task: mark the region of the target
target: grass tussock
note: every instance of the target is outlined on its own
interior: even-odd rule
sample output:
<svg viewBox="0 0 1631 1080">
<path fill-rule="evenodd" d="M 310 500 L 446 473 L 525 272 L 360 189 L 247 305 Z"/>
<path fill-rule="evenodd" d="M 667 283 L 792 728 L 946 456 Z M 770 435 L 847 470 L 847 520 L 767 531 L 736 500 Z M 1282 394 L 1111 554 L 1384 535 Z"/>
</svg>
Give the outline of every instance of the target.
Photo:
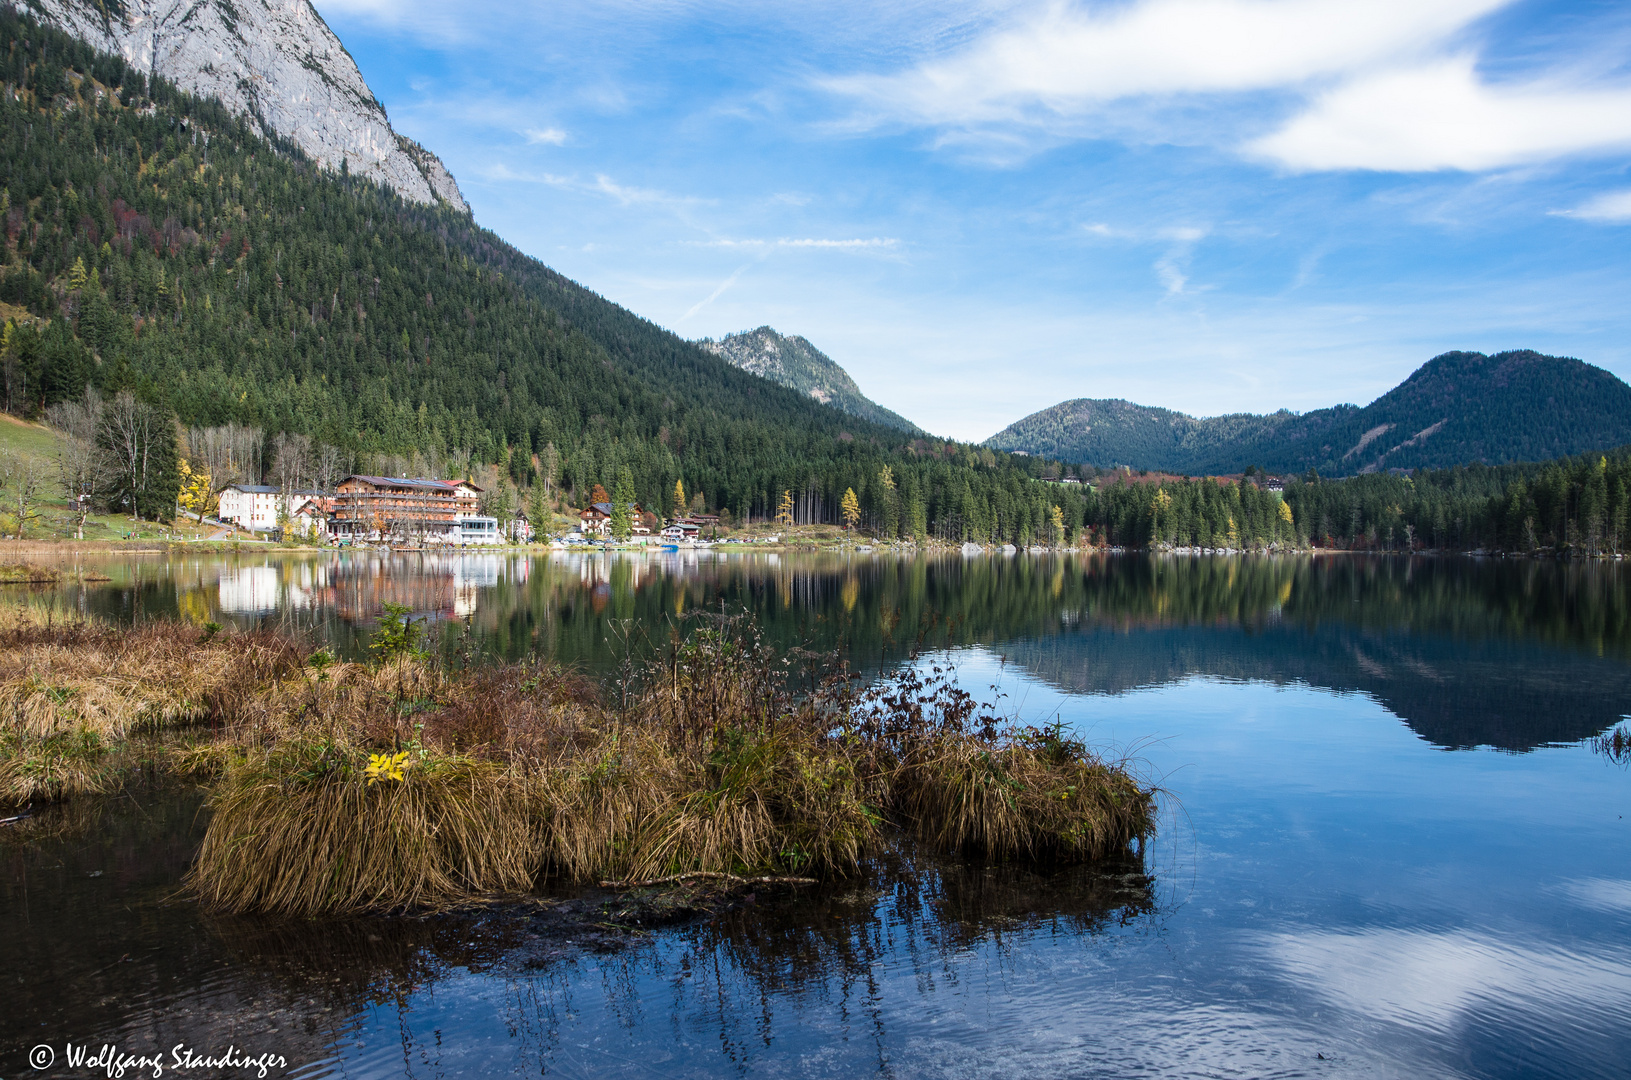
<svg viewBox="0 0 1631 1080">
<path fill-rule="evenodd" d="M 536 873 L 538 824 L 530 792 L 498 766 L 460 759 L 422 758 L 407 769 L 404 781 L 369 784 L 351 753 L 334 745 L 297 743 L 251 756 L 230 767 L 213 801 L 213 815 L 189 881 L 204 901 L 215 909 L 306 915 L 333 911 L 398 909 L 443 903 L 474 894 L 520 892 L 531 886 Z"/>
<path fill-rule="evenodd" d="M 222 635 L 213 629 L 166 622 L 125 629 L 76 620 L 46 622 L 25 612 L 9 611 L 0 627 L 0 806 L 107 791 L 117 783 L 117 763 L 130 737 L 202 724 L 233 725 L 281 679 L 298 670 L 305 652 L 296 642 L 269 632 Z"/>
<path fill-rule="evenodd" d="M 64 576 L 62 571 L 49 567 L 45 567 L 27 563 L 0 563 L 0 584 L 56 584 L 61 582 Z"/>
<path fill-rule="evenodd" d="M 55 797 L 106 788 L 108 745 L 136 730 L 171 731 L 167 767 L 210 784 L 212 816 L 189 885 L 214 910 L 288 914 L 398 909 L 528 889 L 543 875 L 576 880 L 645 879 L 698 872 L 841 877 L 859 871 L 890 827 L 904 828 L 935 847 L 996 857 L 1077 861 L 1111 856 L 1153 832 L 1155 792 L 1062 731 L 1010 725 L 980 709 L 946 670 L 910 668 L 868 687 L 828 660 L 768 649 L 750 623 L 712 620 L 671 645 L 637 682 L 605 687 L 544 664 L 498 664 L 456 670 L 425 659 L 402 624 L 386 626 L 389 648 L 371 664 L 343 663 L 272 635 L 217 635 L 175 625 L 118 630 L 85 626 L 10 628 L 11 654 L 0 660 L 0 697 L 10 721 L 0 744 L 0 798 Z"/>
</svg>

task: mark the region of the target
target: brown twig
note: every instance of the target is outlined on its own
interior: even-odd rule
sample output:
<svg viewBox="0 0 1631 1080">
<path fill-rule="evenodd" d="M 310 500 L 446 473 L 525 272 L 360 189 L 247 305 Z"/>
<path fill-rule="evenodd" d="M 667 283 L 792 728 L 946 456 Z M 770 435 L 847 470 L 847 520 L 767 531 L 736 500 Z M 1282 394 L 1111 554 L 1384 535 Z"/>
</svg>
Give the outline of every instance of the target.
<svg viewBox="0 0 1631 1080">
<path fill-rule="evenodd" d="M 651 879 L 615 881 L 605 880 L 599 882 L 600 887 L 618 889 L 649 887 L 676 883 L 694 879 L 727 881 L 737 885 L 781 884 L 798 885 L 817 884 L 816 879 L 790 876 L 765 876 L 748 878 L 724 872 L 693 871 Z"/>
</svg>

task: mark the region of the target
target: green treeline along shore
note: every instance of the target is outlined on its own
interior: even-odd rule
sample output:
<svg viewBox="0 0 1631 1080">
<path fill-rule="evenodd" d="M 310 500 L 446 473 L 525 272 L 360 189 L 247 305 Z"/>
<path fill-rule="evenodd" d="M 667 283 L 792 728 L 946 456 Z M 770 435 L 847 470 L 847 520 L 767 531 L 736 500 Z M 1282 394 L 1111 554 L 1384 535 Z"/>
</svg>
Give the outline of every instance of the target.
<svg viewBox="0 0 1631 1080">
<path fill-rule="evenodd" d="M 694 876 L 812 880 L 857 874 L 893 834 L 951 853 L 1069 862 L 1119 856 L 1154 832 L 1157 792 L 1057 727 L 1029 727 L 1001 720 L 941 676 L 908 669 L 870 688 L 831 662 L 793 672 L 744 620 L 698 618 L 645 670 L 639 686 L 599 684 L 537 662 L 463 667 L 433 662 L 418 650 L 418 626 L 393 606 L 378 626 L 369 662 L 348 664 L 274 631 L 233 634 L 173 621 L 124 628 L 87 622 L 42 621 L 15 607 L 0 632 L 0 806 L 24 806 L 111 792 L 145 772 L 192 779 L 207 787 L 210 820 L 187 885 L 212 910 L 292 915 L 409 909 L 533 891 L 545 879 L 633 888 Z"/>
</svg>

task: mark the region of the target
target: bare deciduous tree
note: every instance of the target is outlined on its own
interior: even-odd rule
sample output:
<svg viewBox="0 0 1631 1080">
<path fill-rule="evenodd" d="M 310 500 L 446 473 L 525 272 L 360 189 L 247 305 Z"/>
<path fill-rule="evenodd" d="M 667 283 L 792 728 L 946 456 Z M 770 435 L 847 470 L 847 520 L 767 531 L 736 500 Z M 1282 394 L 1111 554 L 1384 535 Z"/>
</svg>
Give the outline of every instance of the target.
<svg viewBox="0 0 1631 1080">
<path fill-rule="evenodd" d="M 189 429 L 187 435 L 188 456 L 195 470 L 201 470 L 210 474 L 213 490 L 218 493 L 232 483 L 257 483 L 261 480 L 263 433 L 261 429 L 230 423 L 217 427 Z"/>
<path fill-rule="evenodd" d="M 39 506 L 47 481 L 48 469 L 45 464 L 34 458 L 10 452 L 0 453 L 0 490 L 4 491 L 8 509 L 15 514 L 16 539 L 23 540 L 25 526 L 40 517 Z"/>
<path fill-rule="evenodd" d="M 318 444 L 315 450 L 312 477 L 319 492 L 325 496 L 332 496 L 338 484 L 349 472 L 349 455 L 340 449 L 326 444 Z"/>
<path fill-rule="evenodd" d="M 104 457 L 96 441 L 104 401 L 94 387 L 88 387 L 83 400 L 59 403 L 46 410 L 46 420 L 56 431 L 58 440 L 57 461 L 60 486 L 76 517 L 76 537 L 83 540 L 83 530 L 94 500 L 100 493 L 103 485 Z"/>
<path fill-rule="evenodd" d="M 128 392 L 122 392 L 101 408 L 97 442 L 108 468 L 105 474 L 108 491 L 115 494 L 121 490 L 126 493 L 120 502 L 128 505 L 130 512 L 139 520 L 141 516 L 137 493 L 146 491 L 152 446 L 166 431 L 166 420 L 153 408 L 137 400 Z"/>
</svg>

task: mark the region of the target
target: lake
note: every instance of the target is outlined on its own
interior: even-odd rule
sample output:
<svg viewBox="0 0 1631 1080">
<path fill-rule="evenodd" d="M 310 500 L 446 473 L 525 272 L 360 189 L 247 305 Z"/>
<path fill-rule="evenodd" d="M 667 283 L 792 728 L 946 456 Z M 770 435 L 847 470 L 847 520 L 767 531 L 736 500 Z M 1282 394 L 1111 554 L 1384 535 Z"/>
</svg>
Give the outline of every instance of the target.
<svg viewBox="0 0 1631 1080">
<path fill-rule="evenodd" d="M 1623 564 L 1400 557 L 894 556 L 710 551 L 648 554 L 136 556 L 90 560 L 111 582 L 11 593 L 14 602 L 128 620 L 168 615 L 245 627 L 272 621 L 359 656 L 382 603 L 405 604 L 455 663 L 540 655 L 616 680 L 704 613 L 750 611 L 773 643 L 842 654 L 864 674 L 906 663 L 954 665 L 961 685 L 1031 722 L 1059 720 L 1164 788 L 1162 831 L 1137 862 L 1066 870 L 931 858 L 904 845 L 881 854 L 869 874 L 653 932 L 625 948 L 541 939 L 524 919 L 472 915 L 295 923 L 209 916 L 173 894 L 203 828 L 197 795 L 162 789 L 51 812 L 47 837 L 27 846 L 1 836 L 0 1076 L 104 1074 L 64 1062 L 67 1042 L 165 1056 L 175 1047 L 285 1058 L 269 1075 L 834 1076 L 1625 1077 L 1631 1050 L 1631 769 L 1591 743 L 1631 713 L 1631 576 Z M 25 1055 L 38 1042 L 55 1048 L 50 1070 L 30 1070 Z"/>
</svg>

